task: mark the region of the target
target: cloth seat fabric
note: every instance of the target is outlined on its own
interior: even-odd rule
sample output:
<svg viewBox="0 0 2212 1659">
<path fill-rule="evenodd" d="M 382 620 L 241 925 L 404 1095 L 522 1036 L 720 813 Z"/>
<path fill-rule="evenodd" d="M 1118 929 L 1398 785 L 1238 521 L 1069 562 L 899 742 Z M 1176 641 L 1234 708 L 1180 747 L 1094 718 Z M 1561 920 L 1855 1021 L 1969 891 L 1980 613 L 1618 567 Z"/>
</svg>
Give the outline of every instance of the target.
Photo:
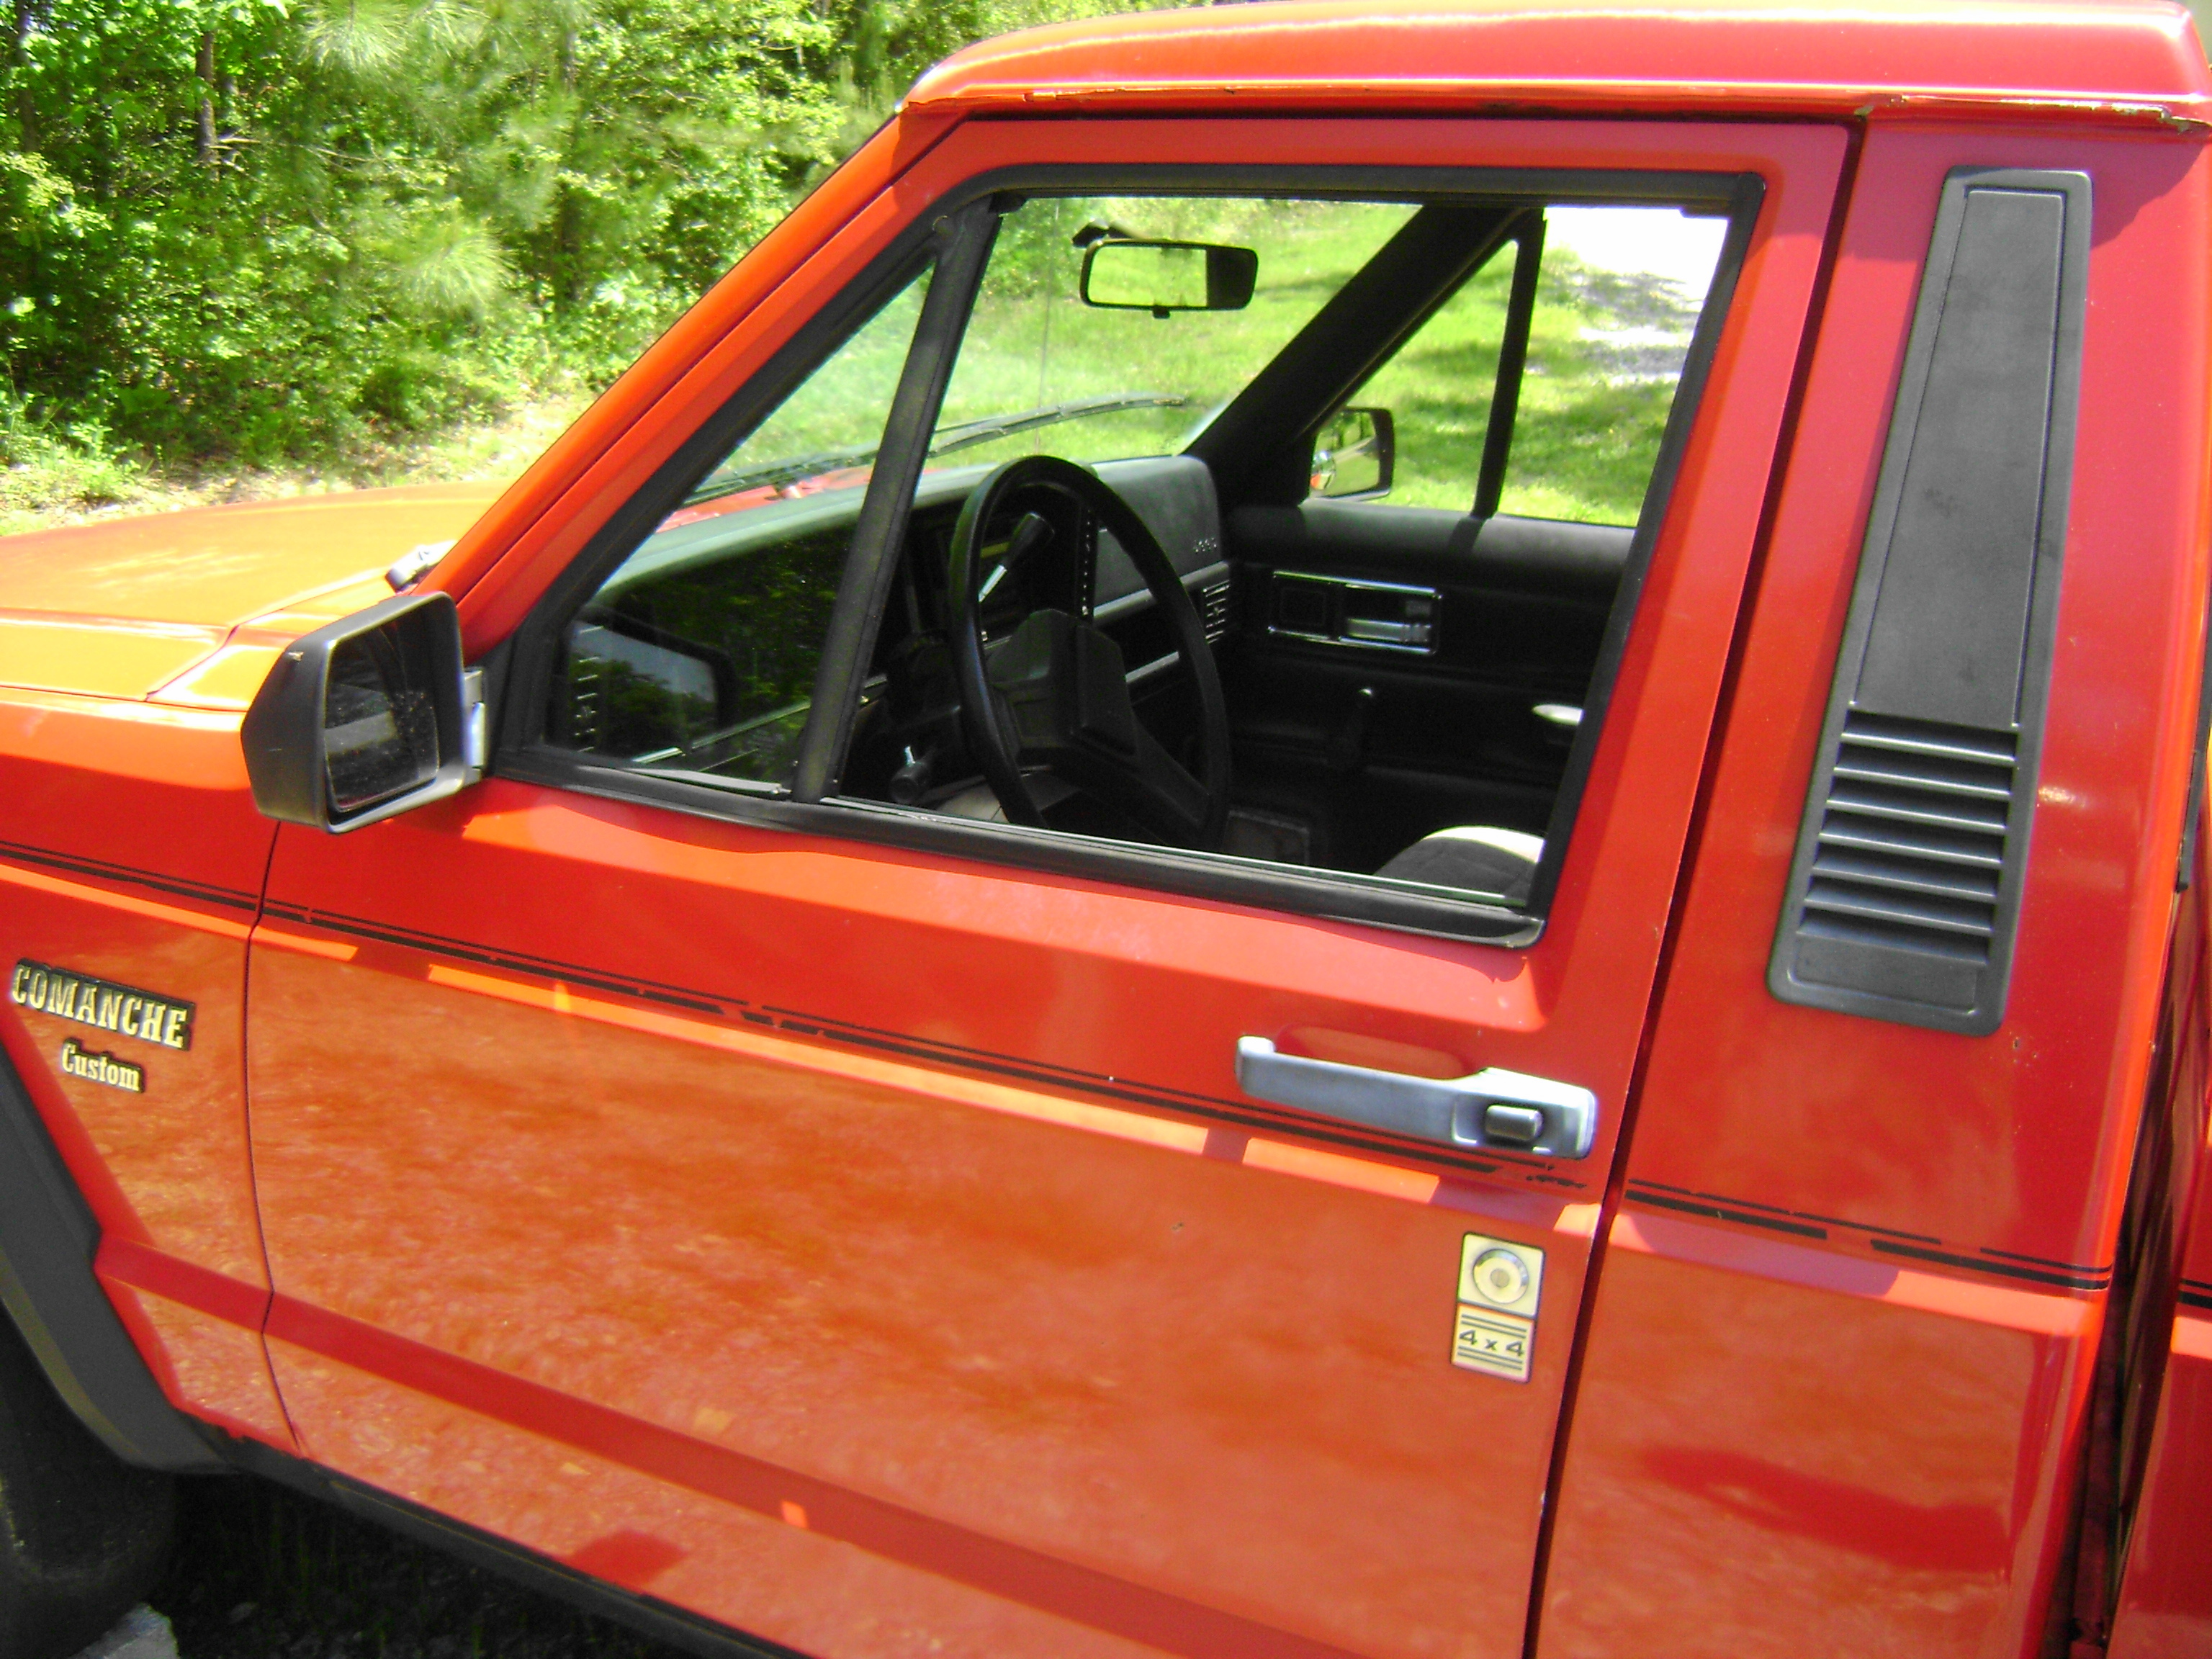
<svg viewBox="0 0 2212 1659">
<path fill-rule="evenodd" d="M 1436 831 L 1397 854 L 1376 873 L 1387 878 L 1498 895 L 1516 905 L 1526 903 L 1545 845 L 1541 836 L 1492 826 L 1459 826 Z"/>
</svg>

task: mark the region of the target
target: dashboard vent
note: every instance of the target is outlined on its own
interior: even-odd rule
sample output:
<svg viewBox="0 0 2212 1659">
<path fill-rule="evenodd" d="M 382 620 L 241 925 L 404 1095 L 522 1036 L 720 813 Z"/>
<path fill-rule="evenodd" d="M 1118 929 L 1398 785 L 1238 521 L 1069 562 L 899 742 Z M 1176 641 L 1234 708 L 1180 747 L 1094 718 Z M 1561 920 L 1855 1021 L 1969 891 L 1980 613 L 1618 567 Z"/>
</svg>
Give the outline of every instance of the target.
<svg viewBox="0 0 2212 1659">
<path fill-rule="evenodd" d="M 1960 167 L 1948 175 L 1940 201 L 1770 963 L 1769 989 L 1784 1001 L 1966 1035 L 1993 1033 L 2004 1018 L 2036 794 L 2073 460 L 2089 244 L 2091 181 L 2081 173 Z"/>
<path fill-rule="evenodd" d="M 1231 617 L 1231 583 L 1227 577 L 1200 591 L 1198 607 L 1206 637 L 1210 643 L 1218 643 L 1229 631 Z"/>
</svg>

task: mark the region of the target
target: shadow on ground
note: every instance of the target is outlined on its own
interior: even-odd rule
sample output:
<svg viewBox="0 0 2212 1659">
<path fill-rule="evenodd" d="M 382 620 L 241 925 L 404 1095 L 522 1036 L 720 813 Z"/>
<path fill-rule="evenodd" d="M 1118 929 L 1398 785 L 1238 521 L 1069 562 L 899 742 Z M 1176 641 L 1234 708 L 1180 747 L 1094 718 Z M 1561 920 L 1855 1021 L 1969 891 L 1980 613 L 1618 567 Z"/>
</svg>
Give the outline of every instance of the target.
<svg viewBox="0 0 2212 1659">
<path fill-rule="evenodd" d="M 173 1622 L 179 1659 L 676 1659 L 678 1652 L 362 1522 L 286 1489 L 241 1478 L 185 1481 L 180 1494 L 177 1547 L 170 1568 L 148 1602 Z"/>
</svg>

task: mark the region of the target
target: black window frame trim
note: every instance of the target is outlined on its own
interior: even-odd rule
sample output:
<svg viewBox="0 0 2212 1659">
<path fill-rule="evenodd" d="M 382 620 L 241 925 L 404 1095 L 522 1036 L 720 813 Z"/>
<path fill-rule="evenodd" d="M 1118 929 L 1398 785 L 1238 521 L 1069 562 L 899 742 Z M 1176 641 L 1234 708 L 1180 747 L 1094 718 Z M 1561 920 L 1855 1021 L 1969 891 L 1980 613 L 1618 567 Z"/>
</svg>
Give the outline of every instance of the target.
<svg viewBox="0 0 2212 1659">
<path fill-rule="evenodd" d="M 1171 164 L 1020 164 L 975 175 L 922 208 L 891 244 L 807 321 L 599 527 L 514 631 L 512 668 L 489 771 L 497 776 L 726 822 L 915 851 L 1409 933 L 1524 950 L 1540 940 L 1579 808 L 1659 537 L 1766 195 L 1765 180 L 1756 172 L 1447 167 Z M 810 717 L 799 775 L 823 792 L 811 801 L 781 787 L 644 770 L 564 750 L 544 740 L 546 706 L 562 624 L 710 469 L 906 285 L 957 247 L 973 209 L 1007 198 L 1103 195 L 1294 195 L 1310 200 L 1490 199 L 1546 206 L 1654 204 L 1712 209 L 1729 226 L 1678 383 L 1527 907 L 1522 909 L 1388 878 L 952 817 L 834 793 L 843 756 L 820 752 L 822 734 L 848 736 L 851 721 Z M 833 619 L 866 603 L 902 554 L 910 510 L 863 546 L 858 534 L 842 574 Z M 846 619 L 860 648 L 817 679 L 817 703 L 834 688 L 844 705 L 856 702 L 874 639 L 873 618 Z M 899 385 L 907 388 L 927 343 L 919 325 Z M 962 331 L 983 270 L 978 260 L 957 309 Z M 914 473 L 936 411 L 933 402 L 915 446 Z M 996 217 L 981 239 L 987 252 Z"/>
</svg>

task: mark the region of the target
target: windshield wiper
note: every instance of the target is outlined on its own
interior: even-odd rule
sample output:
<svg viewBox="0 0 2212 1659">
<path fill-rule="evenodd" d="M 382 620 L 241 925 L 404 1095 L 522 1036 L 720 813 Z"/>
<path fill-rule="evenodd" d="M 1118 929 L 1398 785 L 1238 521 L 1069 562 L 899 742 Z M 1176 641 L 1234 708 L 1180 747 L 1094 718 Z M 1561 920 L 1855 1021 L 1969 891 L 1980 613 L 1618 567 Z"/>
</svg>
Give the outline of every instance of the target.
<svg viewBox="0 0 2212 1659">
<path fill-rule="evenodd" d="M 758 488 L 781 486 L 836 471 L 869 465 L 878 455 L 878 447 L 821 452 L 757 466 L 739 471 L 714 473 L 685 497 L 683 504 L 687 506 Z"/>
<path fill-rule="evenodd" d="M 939 428 L 927 453 L 932 459 L 1020 433 L 1068 421 L 1142 408 L 1185 407 L 1188 400 L 1182 395 L 1146 392 L 1129 392 L 1066 401 L 1016 413 L 991 416 Z M 757 488 L 778 486 L 872 464 L 878 448 L 822 452 L 732 472 L 713 474 L 684 499 L 689 506 Z"/>
<path fill-rule="evenodd" d="M 1149 407 L 1182 407 L 1188 400 L 1180 394 L 1130 392 L 1063 402 L 1013 414 L 994 416 L 939 428 L 927 453 L 932 459 L 964 448 L 1032 429 L 1088 416 Z"/>
</svg>

